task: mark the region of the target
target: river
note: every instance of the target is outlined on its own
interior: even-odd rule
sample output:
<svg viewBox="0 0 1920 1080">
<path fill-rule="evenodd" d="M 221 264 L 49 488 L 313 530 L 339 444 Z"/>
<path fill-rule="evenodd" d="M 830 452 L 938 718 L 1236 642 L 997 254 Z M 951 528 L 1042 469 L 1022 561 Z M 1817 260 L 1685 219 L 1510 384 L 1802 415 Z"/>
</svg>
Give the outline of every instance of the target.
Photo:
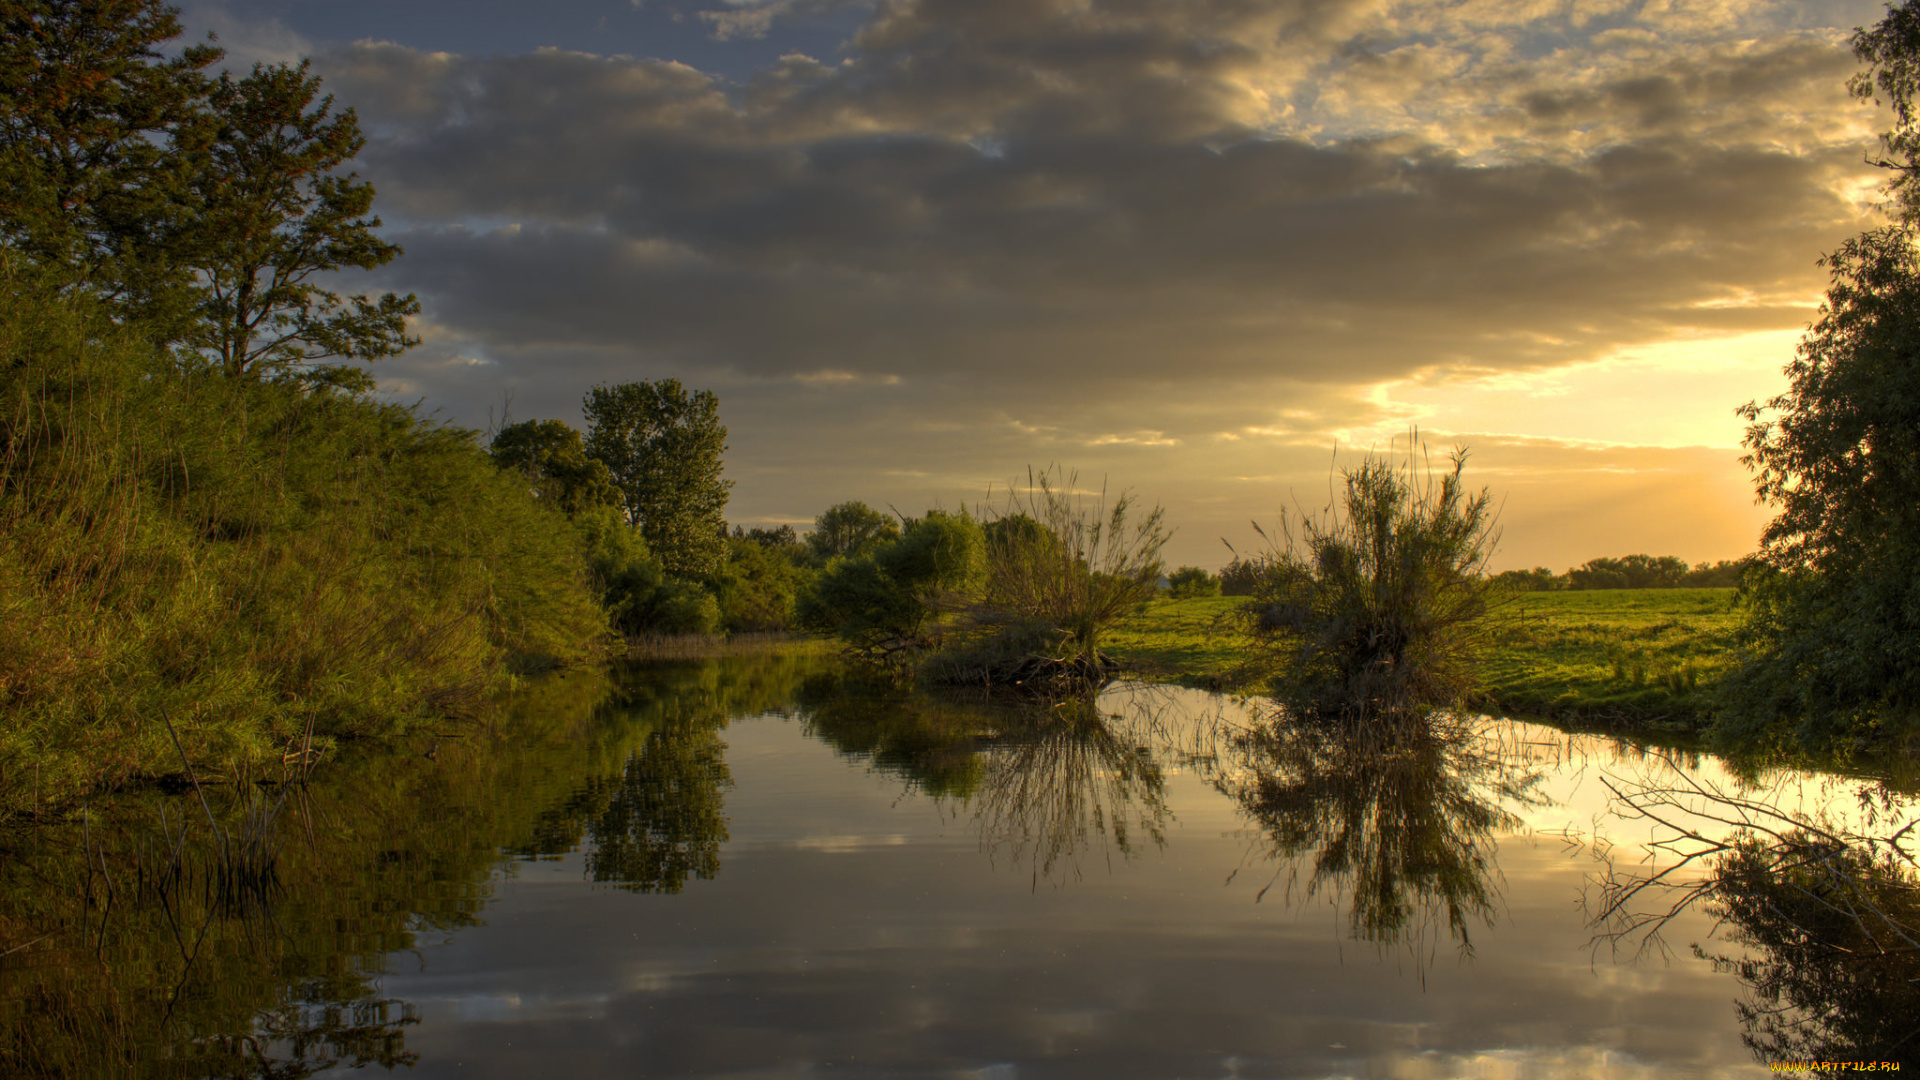
<svg viewBox="0 0 1920 1080">
<path fill-rule="evenodd" d="M 1039 709 L 912 692 L 860 679 L 827 659 L 765 656 L 635 667 L 610 680 L 579 672 L 526 685 L 499 722 L 417 731 L 398 752 L 349 747 L 324 759 L 303 785 L 281 774 L 104 799 L 75 822 L 10 831 L 0 874 L 0 1069 L 25 1075 L 322 1076 L 403 1065 L 413 1077 L 1589 1077 L 1760 1076 L 1796 1043 L 1768 1040 L 1766 931 L 1727 921 L 1729 894 L 1701 893 L 1714 861 L 1684 856 L 1729 834 L 1726 806 L 1754 805 L 1863 832 L 1912 818 L 1907 788 L 1872 774 L 1738 769 L 1716 759 L 1496 719 L 1451 720 L 1447 739 L 1358 751 L 1336 739 L 1274 732 L 1256 704 L 1182 689 L 1118 684 L 1092 704 Z M 1891 1030 L 1912 1019 L 1815 1019 L 1835 1031 Z M 1622 891 L 1678 863 L 1664 886 Z M 1905 1010 L 1915 999 L 1880 994 L 1884 1009 Z"/>
</svg>

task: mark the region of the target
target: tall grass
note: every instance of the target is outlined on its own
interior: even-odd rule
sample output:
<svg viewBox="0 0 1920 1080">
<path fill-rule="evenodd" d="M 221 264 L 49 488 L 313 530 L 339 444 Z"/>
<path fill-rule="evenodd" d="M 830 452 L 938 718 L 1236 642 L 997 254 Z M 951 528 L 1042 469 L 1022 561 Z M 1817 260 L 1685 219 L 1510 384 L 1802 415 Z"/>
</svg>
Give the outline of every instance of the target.
<svg viewBox="0 0 1920 1080">
<path fill-rule="evenodd" d="M 321 739 L 393 733 L 420 719 L 480 710 L 512 664 L 543 666 L 587 654 L 605 631 L 605 618 L 587 589 L 574 530 L 491 464 L 468 432 L 436 423 L 416 412 L 317 386 L 235 379 L 175 359 L 75 296 L 45 293 L 11 269 L 0 266 L 0 817 L 66 805 L 94 788 L 179 767 L 161 717 L 171 715 L 192 769 L 238 769 L 277 758 L 308 730 Z"/>
<path fill-rule="evenodd" d="M 1402 463 L 1371 455 L 1357 468 L 1345 471 L 1341 506 L 1294 522 L 1283 517 L 1280 535 L 1258 559 L 1257 581 L 1245 611 L 1249 633 L 1281 656 L 1277 695 L 1292 711 L 1361 721 L 1415 721 L 1428 709 L 1462 705 L 1471 694 L 1486 641 L 1484 626 L 1495 592 L 1483 573 L 1498 541 L 1488 492 L 1468 493 L 1463 480 L 1465 452 L 1453 453 L 1448 469 L 1437 470 L 1416 446 Z"/>
</svg>

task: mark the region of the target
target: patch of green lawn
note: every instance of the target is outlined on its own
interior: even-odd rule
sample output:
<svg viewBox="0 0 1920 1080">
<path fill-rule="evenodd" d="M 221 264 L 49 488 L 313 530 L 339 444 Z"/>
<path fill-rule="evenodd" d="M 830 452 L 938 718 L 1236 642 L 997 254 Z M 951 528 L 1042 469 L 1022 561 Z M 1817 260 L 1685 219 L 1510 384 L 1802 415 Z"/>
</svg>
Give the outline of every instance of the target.
<svg viewBox="0 0 1920 1080">
<path fill-rule="evenodd" d="M 1498 713 L 1572 720 L 1696 725 L 1705 719 L 1714 685 L 1731 662 L 1733 635 L 1743 616 L 1733 605 L 1735 590 L 1724 588 L 1574 591 L 1518 594 L 1492 616 L 1480 707 Z M 1102 649 L 1146 677 L 1214 688 L 1259 691 L 1273 661 L 1238 630 L 1233 616 L 1243 597 L 1154 601 L 1103 638 Z"/>
<path fill-rule="evenodd" d="M 1668 721 L 1692 725 L 1705 719 L 1716 683 L 1732 663 L 1734 635 L 1743 618 L 1731 588 L 1523 593 L 1503 608 L 1496 619 L 1484 676 L 1488 708 L 1507 713 L 1602 720 Z"/>
<path fill-rule="evenodd" d="M 1254 643 L 1240 632 L 1233 614 L 1246 602 L 1244 597 L 1208 597 L 1178 600 L 1163 598 L 1152 601 L 1138 613 L 1102 636 L 1099 648 L 1140 676 L 1212 688 L 1248 689 L 1250 681 L 1258 681 L 1255 660 L 1260 659 Z"/>
</svg>

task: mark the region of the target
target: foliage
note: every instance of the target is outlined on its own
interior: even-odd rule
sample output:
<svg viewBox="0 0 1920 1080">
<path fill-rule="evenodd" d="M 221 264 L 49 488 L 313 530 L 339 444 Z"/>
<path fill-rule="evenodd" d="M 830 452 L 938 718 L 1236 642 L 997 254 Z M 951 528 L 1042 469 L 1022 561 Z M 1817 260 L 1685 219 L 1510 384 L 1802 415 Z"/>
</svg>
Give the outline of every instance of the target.
<svg viewBox="0 0 1920 1080">
<path fill-rule="evenodd" d="M 86 283 L 133 308 L 146 324 L 172 326 L 186 314 L 189 275 L 165 249 L 191 223 L 183 190 L 193 162 L 177 149 L 204 141 L 204 100 L 211 86 L 203 72 L 224 54 L 207 43 L 174 50 L 165 45 L 181 33 L 177 10 L 156 0 L 14 0 L 0 7 L 0 244 L 33 264 L 57 271 L 62 283 Z"/>
<path fill-rule="evenodd" d="M 734 537 L 748 539 L 770 550 L 784 552 L 796 552 L 803 548 L 801 537 L 791 524 L 782 524 L 775 528 L 755 527 L 751 529 L 744 529 L 739 526 L 735 527 Z"/>
<path fill-rule="evenodd" d="M 1495 835 L 1518 828 L 1522 821 L 1504 805 L 1532 803 L 1538 776 L 1515 767 L 1482 735 L 1433 716 L 1390 734 L 1383 729 L 1299 722 L 1272 715 L 1232 742 L 1232 766 L 1214 784 L 1237 803 L 1266 835 L 1271 856 L 1292 865 L 1284 893 L 1288 902 L 1305 904 L 1323 893 L 1346 908 L 1349 937 L 1382 946 L 1405 945 L 1421 963 L 1442 924 L 1463 955 L 1471 955 L 1473 926 L 1491 926 L 1497 909 Z"/>
<path fill-rule="evenodd" d="M 1335 714 L 1357 721 L 1410 721 L 1428 709 L 1464 705 L 1474 689 L 1493 588 L 1482 574 L 1496 542 L 1488 492 L 1469 495 L 1464 486 L 1465 451 L 1452 454 L 1451 469 L 1436 476 L 1430 465 L 1417 485 L 1412 450 L 1404 467 L 1370 455 L 1360 467 L 1345 472 L 1343 511 L 1303 520 L 1298 537 L 1283 523 L 1284 544 L 1267 552 L 1261 583 L 1245 608 L 1250 633 L 1284 658 L 1276 690 L 1290 708 L 1304 713 Z"/>
<path fill-rule="evenodd" d="M 209 44 L 174 52 L 163 44 L 180 33 L 176 10 L 147 0 L 86 4 L 41 0 L 7 5 L 0 13 L 0 190 L 0 242 L 69 283 L 89 285 L 160 340 L 202 351 L 231 376 L 281 371 L 336 357 L 374 361 L 413 345 L 405 320 L 420 309 L 413 296 L 343 297 L 316 284 L 317 275 L 383 266 L 401 251 L 376 235 L 372 186 L 336 171 L 364 145 L 352 109 L 335 114 L 306 65 L 255 66 L 250 75 L 209 80 L 201 73 L 223 55 Z"/>
<path fill-rule="evenodd" d="M 855 500 L 841 503 L 829 508 L 817 517 L 813 529 L 806 537 L 807 544 L 816 557 L 823 560 L 839 557 L 859 557 L 870 552 L 880 545 L 898 539 L 901 531 L 893 518 L 872 508 L 863 502 Z"/>
<path fill-rule="evenodd" d="M 1752 558 L 1703 562 L 1690 566 L 1678 557 L 1636 554 L 1617 558 L 1604 557 L 1594 559 L 1561 575 L 1555 575 L 1546 567 L 1506 571 L 1493 576 L 1493 580 L 1502 587 L 1516 592 L 1538 592 L 1559 589 L 1591 590 L 1596 589 L 1715 588 L 1739 586 Z"/>
<path fill-rule="evenodd" d="M 1759 496 L 1780 511 L 1763 533 L 1761 557 L 1772 571 L 1754 581 L 1752 614 L 1743 643 L 1749 661 L 1731 684 L 1726 734 L 1743 740 L 1786 731 L 1806 742 L 1915 732 L 1920 716 L 1920 537 L 1920 367 L 1913 362 L 1920 335 L 1920 287 L 1911 234 L 1891 228 L 1852 239 L 1826 260 L 1834 278 L 1821 313 L 1786 370 L 1790 389 L 1763 406 L 1751 402 L 1739 411 L 1751 422 L 1745 443 Z"/>
<path fill-rule="evenodd" d="M 1098 653 L 1102 634 L 1157 594 L 1162 565 L 1158 557 L 1168 538 L 1159 506 L 1136 518 L 1133 497 L 1123 492 L 1107 509 L 1104 491 L 1096 499 L 1075 491 L 1075 475 L 1044 472 L 1030 477 L 1027 491 L 1011 490 L 1006 506 L 996 515 L 986 553 L 984 587 L 962 607 L 968 647 L 985 665 L 984 678 L 991 683 L 1006 660 L 1014 663 L 1008 670 L 1023 670 L 1022 659 L 1073 660 L 1082 676 L 1104 682 L 1107 666 Z M 959 670 L 980 665 L 960 663 Z"/>
<path fill-rule="evenodd" d="M 51 297 L 23 272 L 10 279 L 0 313 L 0 536 L 0 693 L 9 703 L 0 741 L 0 811 L 60 805 L 98 785 L 178 769 L 179 756 L 154 718 L 171 715 L 191 756 L 202 764 L 273 759 L 309 725 L 323 737 L 392 733 L 421 718 L 480 709 L 505 676 L 502 664 L 537 665 L 586 655 L 605 631 L 569 526 L 492 465 L 469 432 L 428 422 L 411 410 L 299 384 L 228 379 L 203 367 L 183 367 L 78 293 Z"/>
<path fill-rule="evenodd" d="M 1657 557 L 1637 554 L 1619 558 L 1595 558 L 1567 573 L 1567 587 L 1574 589 L 1679 587 L 1689 572 L 1688 563 L 1673 556 Z"/>
<path fill-rule="evenodd" d="M 1894 126 L 1880 137 L 1886 154 L 1873 163 L 1895 172 L 1889 186 L 1903 220 L 1913 221 L 1920 207 L 1920 112 L 1915 103 L 1915 91 L 1920 88 L 1920 12 L 1907 0 L 1887 4 L 1887 14 L 1875 27 L 1858 29 L 1851 42 L 1857 57 L 1866 63 L 1866 69 L 1850 78 L 1849 89 L 1858 98 L 1888 104 L 1894 112 Z"/>
<path fill-rule="evenodd" d="M 840 559 L 821 571 L 795 601 L 796 622 L 804 630 L 838 636 L 854 653 L 876 660 L 902 660 L 934 643 L 928 632 L 936 614 L 935 605 L 977 589 L 984 569 L 985 539 L 979 524 L 968 515 L 932 510 L 925 517 L 909 522 L 901 538 L 880 545 L 864 556 Z"/>
<path fill-rule="evenodd" d="M 625 513 L 669 572 L 691 580 L 712 576 L 725 556 L 725 507 L 732 482 L 721 478 L 727 429 L 719 423 L 717 398 L 709 390 L 690 393 L 675 379 L 594 387 L 586 396 L 583 409 L 589 426 L 585 444 L 589 455 L 605 463 L 623 497 Z"/>
<path fill-rule="evenodd" d="M 1171 596 L 1177 599 L 1186 599 L 1205 596 L 1217 596 L 1222 594 L 1221 581 L 1202 568 L 1191 566 L 1183 566 L 1173 572 L 1168 578 Z"/>
<path fill-rule="evenodd" d="M 489 453 L 500 468 L 513 470 L 525 478 L 536 498 L 572 517 L 600 507 L 618 507 L 621 497 L 604 462 L 588 456 L 580 433 L 560 420 L 531 420 L 505 426 L 494 435 L 489 446 Z"/>
<path fill-rule="evenodd" d="M 372 271 L 401 254 L 401 248 L 377 236 L 381 220 L 370 215 L 373 186 L 336 171 L 365 145 L 352 108 L 333 114 L 331 95 L 314 104 L 320 83 L 304 60 L 298 65 L 256 66 L 240 80 L 223 73 L 208 99 L 215 131 L 190 175 L 188 195 L 192 224 L 171 244 L 173 257 L 194 271 L 199 285 L 199 316 L 186 342 L 212 356 L 231 377 L 286 369 L 336 357 L 371 361 L 399 354 L 419 340 L 407 334 L 407 317 L 421 310 L 414 296 L 342 297 L 318 285 L 314 278 L 348 268 Z"/>
<path fill-rule="evenodd" d="M 1258 559 L 1244 558 L 1237 555 L 1221 570 L 1218 576 L 1221 586 L 1221 595 L 1235 597 L 1251 596 L 1257 587 L 1261 574 L 1261 563 Z"/>
<path fill-rule="evenodd" d="M 648 548 L 644 539 L 614 507 L 604 506 L 583 512 L 574 519 L 581 533 L 592 581 L 614 629 L 627 637 L 661 634 L 707 634 L 719 627 L 721 615 L 717 600 L 696 584 L 670 575 Z"/>
<path fill-rule="evenodd" d="M 1492 579 L 1495 584 L 1503 588 L 1520 592 L 1530 592 L 1547 591 L 1565 587 L 1565 580 L 1556 576 L 1547 567 L 1537 567 L 1531 570 L 1511 570 L 1494 575 Z"/>
<path fill-rule="evenodd" d="M 728 539 L 728 558 L 709 583 L 718 602 L 721 626 L 729 632 L 780 631 L 791 627 L 794 598 L 809 576 L 796 560 L 805 552 L 799 544 L 768 545 L 741 535 Z"/>
</svg>

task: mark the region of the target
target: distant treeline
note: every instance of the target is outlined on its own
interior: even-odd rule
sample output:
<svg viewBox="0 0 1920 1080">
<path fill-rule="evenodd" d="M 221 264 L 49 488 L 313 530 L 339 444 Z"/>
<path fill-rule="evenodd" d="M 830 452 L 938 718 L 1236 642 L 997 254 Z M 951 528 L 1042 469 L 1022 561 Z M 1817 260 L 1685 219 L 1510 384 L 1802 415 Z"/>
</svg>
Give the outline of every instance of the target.
<svg viewBox="0 0 1920 1080">
<path fill-rule="evenodd" d="M 1600 557 L 1558 575 L 1546 567 L 1506 571 L 1493 576 L 1494 582 L 1523 591 L 1729 587 L 1738 587 L 1753 558 L 1689 564 L 1679 557 L 1636 554 L 1622 557 Z M 1232 596 L 1252 596 L 1260 577 L 1260 565 L 1252 560 L 1236 558 L 1218 573 L 1220 594 Z"/>
</svg>

